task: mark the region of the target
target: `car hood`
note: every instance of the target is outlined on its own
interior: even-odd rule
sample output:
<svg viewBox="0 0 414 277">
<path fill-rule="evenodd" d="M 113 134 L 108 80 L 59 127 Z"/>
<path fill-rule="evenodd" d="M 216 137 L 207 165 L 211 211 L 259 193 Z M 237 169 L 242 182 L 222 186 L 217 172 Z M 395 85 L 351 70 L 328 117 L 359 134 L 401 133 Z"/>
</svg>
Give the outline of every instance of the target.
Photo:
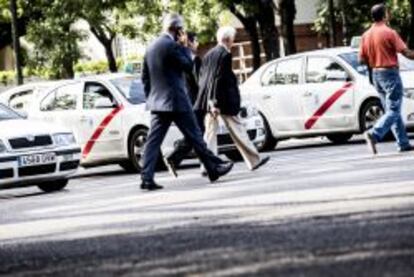
<svg viewBox="0 0 414 277">
<path fill-rule="evenodd" d="M 21 119 L 17 119 L 15 120 L 6 120 L 0 121 L 0 137 L 16 137 L 30 135 L 48 134 L 59 133 L 71 133 L 68 129 L 52 124 L 33 120 Z"/>
</svg>

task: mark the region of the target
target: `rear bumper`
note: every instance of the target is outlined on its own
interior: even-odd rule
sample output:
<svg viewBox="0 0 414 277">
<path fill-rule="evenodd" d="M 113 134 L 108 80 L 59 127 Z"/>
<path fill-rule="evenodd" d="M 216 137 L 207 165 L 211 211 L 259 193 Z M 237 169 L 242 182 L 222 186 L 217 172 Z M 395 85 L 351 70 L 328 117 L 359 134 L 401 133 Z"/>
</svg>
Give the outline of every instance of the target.
<svg viewBox="0 0 414 277">
<path fill-rule="evenodd" d="M 71 147 L 69 148 L 62 148 L 50 150 L 32 152 L 14 153 L 0 156 L 0 189 L 7 188 L 12 188 L 33 185 L 35 185 L 45 181 L 62 179 L 66 179 L 76 172 L 79 166 L 81 155 L 81 149 L 78 147 Z M 56 153 L 56 162 L 54 163 L 23 167 L 19 167 L 19 157 L 24 155 L 50 153 L 48 152 L 52 152 Z"/>
</svg>

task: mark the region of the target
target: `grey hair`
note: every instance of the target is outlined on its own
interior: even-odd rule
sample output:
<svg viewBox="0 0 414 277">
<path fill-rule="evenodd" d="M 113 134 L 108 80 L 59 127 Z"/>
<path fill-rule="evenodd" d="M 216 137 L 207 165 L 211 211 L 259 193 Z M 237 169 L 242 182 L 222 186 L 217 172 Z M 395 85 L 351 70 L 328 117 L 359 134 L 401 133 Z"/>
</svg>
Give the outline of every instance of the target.
<svg viewBox="0 0 414 277">
<path fill-rule="evenodd" d="M 169 29 L 180 27 L 184 27 L 184 21 L 181 15 L 177 14 L 168 14 L 164 17 L 163 22 L 163 32 L 171 30 Z"/>
<path fill-rule="evenodd" d="M 233 39 L 234 41 L 237 32 L 235 28 L 230 26 L 224 26 L 219 28 L 216 34 L 216 38 L 218 43 L 220 43 L 227 39 Z"/>
</svg>

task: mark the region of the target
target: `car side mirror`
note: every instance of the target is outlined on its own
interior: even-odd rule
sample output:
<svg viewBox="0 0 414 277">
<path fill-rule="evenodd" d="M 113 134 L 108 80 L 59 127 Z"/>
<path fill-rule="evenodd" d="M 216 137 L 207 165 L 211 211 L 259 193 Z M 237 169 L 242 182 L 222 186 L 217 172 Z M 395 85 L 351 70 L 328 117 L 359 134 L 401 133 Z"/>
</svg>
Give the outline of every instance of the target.
<svg viewBox="0 0 414 277">
<path fill-rule="evenodd" d="M 108 98 L 100 98 L 95 101 L 94 109 L 103 109 L 114 108 L 116 105 Z"/>
<path fill-rule="evenodd" d="M 331 71 L 326 74 L 326 81 L 349 81 L 349 76 L 346 72 L 342 71 Z"/>
</svg>

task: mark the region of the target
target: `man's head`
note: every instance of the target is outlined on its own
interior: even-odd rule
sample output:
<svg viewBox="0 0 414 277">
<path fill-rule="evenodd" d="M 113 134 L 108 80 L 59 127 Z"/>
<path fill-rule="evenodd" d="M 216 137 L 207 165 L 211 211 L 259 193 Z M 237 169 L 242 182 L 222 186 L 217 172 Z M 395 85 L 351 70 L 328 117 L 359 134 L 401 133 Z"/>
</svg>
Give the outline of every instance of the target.
<svg viewBox="0 0 414 277">
<path fill-rule="evenodd" d="M 164 18 L 163 23 L 163 31 L 166 32 L 167 32 L 174 36 L 174 37 L 176 40 L 180 32 L 183 32 L 184 26 L 184 21 L 182 17 L 178 14 L 169 14 Z"/>
<path fill-rule="evenodd" d="M 223 45 L 229 50 L 231 49 L 235 39 L 236 33 L 236 29 L 230 26 L 226 26 L 224 27 L 220 27 L 216 34 L 217 42 L 222 45 Z"/>
<path fill-rule="evenodd" d="M 385 5 L 383 4 L 376 4 L 378 5 L 374 5 L 371 10 L 371 15 L 374 22 L 379 22 L 386 21 L 388 18 L 388 11 Z"/>
<path fill-rule="evenodd" d="M 198 35 L 194 32 L 188 32 L 187 34 L 189 46 L 193 52 L 196 52 L 198 49 L 199 44 L 197 36 Z"/>
</svg>

